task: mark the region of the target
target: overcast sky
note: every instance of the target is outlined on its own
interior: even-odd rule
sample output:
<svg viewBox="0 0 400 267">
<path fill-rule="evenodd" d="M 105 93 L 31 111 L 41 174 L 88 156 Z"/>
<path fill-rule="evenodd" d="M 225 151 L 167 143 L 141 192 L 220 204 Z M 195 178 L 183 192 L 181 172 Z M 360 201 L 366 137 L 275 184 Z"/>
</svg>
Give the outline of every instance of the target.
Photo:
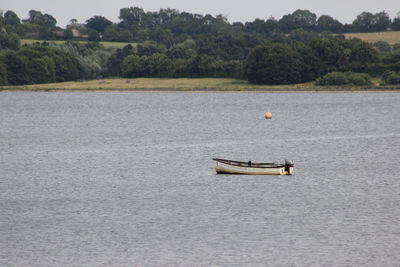
<svg viewBox="0 0 400 267">
<path fill-rule="evenodd" d="M 350 23 L 361 13 L 365 11 L 375 13 L 385 11 L 393 18 L 397 16 L 397 14 L 400 10 L 400 0 L 305 0 L 301 1 L 291 0 L 249 0 L 243 1 L 221 0 L 108 0 L 1 0 L 0 7 L 3 11 L 12 10 L 22 19 L 27 18 L 29 10 L 35 10 L 52 15 L 58 22 L 57 26 L 64 27 L 68 24 L 71 19 L 77 19 L 79 23 L 83 23 L 88 19 L 96 15 L 105 17 L 114 22 L 119 22 L 118 16 L 120 8 L 132 7 L 137 6 L 142 8 L 146 11 L 157 11 L 161 8 L 172 8 L 184 12 L 195 13 L 204 15 L 209 14 L 214 16 L 221 14 L 227 17 L 229 22 L 234 22 L 238 21 L 243 22 L 252 21 L 257 18 L 266 19 L 273 17 L 278 20 L 284 15 L 289 14 L 298 9 L 307 9 L 314 13 L 318 16 L 323 15 L 329 15 L 343 23 Z"/>
</svg>

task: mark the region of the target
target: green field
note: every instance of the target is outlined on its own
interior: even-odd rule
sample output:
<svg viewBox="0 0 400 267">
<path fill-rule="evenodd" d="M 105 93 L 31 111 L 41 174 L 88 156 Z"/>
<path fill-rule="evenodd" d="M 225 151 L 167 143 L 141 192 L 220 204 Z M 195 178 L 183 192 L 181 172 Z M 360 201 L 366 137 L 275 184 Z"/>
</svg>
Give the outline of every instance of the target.
<svg viewBox="0 0 400 267">
<path fill-rule="evenodd" d="M 365 33 L 348 33 L 344 34 L 346 38 L 346 39 L 357 38 L 370 43 L 375 43 L 379 41 L 384 41 L 390 44 L 391 45 L 396 44 L 400 44 L 400 31 L 389 31 L 385 32 Z"/>
<path fill-rule="evenodd" d="M 107 48 L 122 48 L 127 45 L 130 44 L 133 46 L 136 46 L 136 43 L 122 42 L 113 42 L 101 41 L 100 44 Z M 46 42 L 51 43 L 62 44 L 66 42 L 67 41 L 61 40 L 47 40 L 49 41 L 43 40 L 24 39 L 21 39 L 21 45 L 27 44 L 31 44 L 39 42 L 39 43 Z M 74 41 L 80 43 L 84 44 L 89 42 L 87 41 Z"/>
<path fill-rule="evenodd" d="M 391 90 L 400 88 L 396 86 L 383 87 L 379 85 L 379 79 L 373 79 L 373 84 L 369 86 L 333 86 L 327 87 L 317 86 L 312 82 L 300 84 L 286 85 L 255 85 L 243 80 L 220 78 L 188 78 L 172 79 L 150 78 L 145 78 L 127 79 L 118 78 L 114 79 L 106 79 L 77 82 L 69 82 L 46 84 L 41 84 L 14 86 L 4 86 L 0 87 L 0 91 L 6 90 L 19 91 L 60 91 L 64 90 L 73 91 L 279 91 L 354 91 L 376 89 L 378 90 L 385 89 Z"/>
<path fill-rule="evenodd" d="M 362 40 L 367 42 L 374 43 L 380 41 L 385 41 L 391 45 L 396 44 L 400 44 L 400 31 L 386 31 L 388 32 L 365 33 L 347 33 L 343 35 L 348 39 L 354 38 L 358 38 Z M 121 42 L 111 42 L 101 41 L 100 44 L 107 48 L 111 47 L 114 48 L 122 48 L 128 44 L 136 47 L 137 43 Z M 30 44 L 38 42 L 43 42 L 46 40 L 43 40 L 21 39 L 21 44 Z M 45 42 L 61 44 L 66 42 L 62 40 L 51 40 Z M 81 41 L 83 40 L 75 42 L 83 43 L 87 43 L 89 41 Z"/>
</svg>

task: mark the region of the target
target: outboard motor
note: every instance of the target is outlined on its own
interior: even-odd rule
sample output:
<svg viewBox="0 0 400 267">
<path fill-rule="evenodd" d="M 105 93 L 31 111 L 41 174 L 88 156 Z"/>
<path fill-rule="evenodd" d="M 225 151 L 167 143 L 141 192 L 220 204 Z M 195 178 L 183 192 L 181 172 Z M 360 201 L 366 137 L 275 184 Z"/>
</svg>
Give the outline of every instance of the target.
<svg viewBox="0 0 400 267">
<path fill-rule="evenodd" d="M 293 169 L 294 165 L 293 160 L 285 160 L 285 170 L 287 173 L 287 174 L 291 175 L 293 173 Z"/>
</svg>

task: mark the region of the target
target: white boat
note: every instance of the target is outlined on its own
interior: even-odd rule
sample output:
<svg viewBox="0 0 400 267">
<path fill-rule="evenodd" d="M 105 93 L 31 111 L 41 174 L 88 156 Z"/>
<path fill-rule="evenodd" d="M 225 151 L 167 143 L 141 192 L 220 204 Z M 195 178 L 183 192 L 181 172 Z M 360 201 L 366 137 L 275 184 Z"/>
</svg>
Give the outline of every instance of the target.
<svg viewBox="0 0 400 267">
<path fill-rule="evenodd" d="M 238 161 L 213 158 L 214 164 L 215 169 L 217 173 L 230 174 L 240 174 L 263 175 L 292 175 L 293 171 L 294 165 L 293 161 L 289 160 L 285 160 L 285 163 L 282 164 L 278 163 L 252 163 L 251 161 L 245 162 Z"/>
</svg>

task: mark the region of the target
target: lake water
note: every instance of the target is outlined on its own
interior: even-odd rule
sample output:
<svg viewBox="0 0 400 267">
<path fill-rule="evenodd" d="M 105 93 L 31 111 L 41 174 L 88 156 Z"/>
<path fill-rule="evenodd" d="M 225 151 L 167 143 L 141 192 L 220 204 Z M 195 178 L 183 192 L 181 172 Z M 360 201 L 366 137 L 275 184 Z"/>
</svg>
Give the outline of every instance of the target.
<svg viewBox="0 0 400 267">
<path fill-rule="evenodd" d="M 203 93 L 75 92 L 0 92 L 0 265 L 5 266 L 400 266 L 400 93 Z M 294 176 L 254 176 L 216 175 L 211 162 L 213 157 L 256 162 L 281 162 L 287 159 L 295 160 Z M 266 110 L 272 113 L 272 120 L 264 120 Z"/>
</svg>

